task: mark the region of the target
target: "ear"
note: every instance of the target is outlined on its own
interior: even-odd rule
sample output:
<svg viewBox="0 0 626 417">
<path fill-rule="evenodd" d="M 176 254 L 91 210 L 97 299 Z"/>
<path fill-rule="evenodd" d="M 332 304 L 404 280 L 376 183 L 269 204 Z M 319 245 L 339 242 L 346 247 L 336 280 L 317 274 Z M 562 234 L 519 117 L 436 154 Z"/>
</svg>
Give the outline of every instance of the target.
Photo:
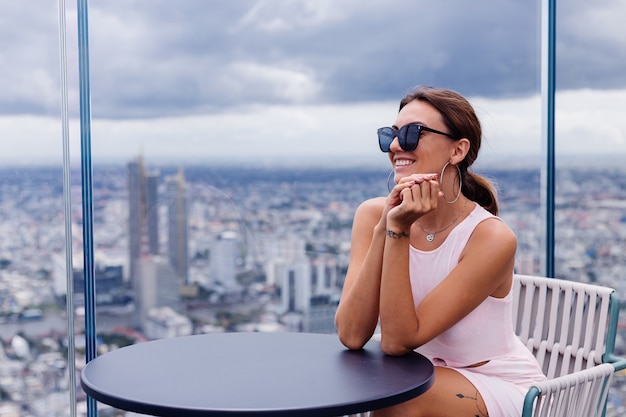
<svg viewBox="0 0 626 417">
<path fill-rule="evenodd" d="M 461 139 L 454 141 L 451 148 L 452 153 L 450 159 L 450 163 L 455 165 L 458 164 L 465 159 L 465 157 L 469 151 L 471 146 L 470 141 L 466 138 L 461 138 Z"/>
</svg>

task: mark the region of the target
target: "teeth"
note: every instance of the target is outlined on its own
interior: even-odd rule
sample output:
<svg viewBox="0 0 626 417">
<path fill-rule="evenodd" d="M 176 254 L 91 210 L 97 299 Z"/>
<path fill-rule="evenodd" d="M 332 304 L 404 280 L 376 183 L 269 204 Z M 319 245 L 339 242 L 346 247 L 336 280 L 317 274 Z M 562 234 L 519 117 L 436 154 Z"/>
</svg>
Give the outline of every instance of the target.
<svg viewBox="0 0 626 417">
<path fill-rule="evenodd" d="M 397 160 L 395 163 L 396 166 L 404 166 L 409 165 L 413 163 L 413 161 L 409 160 Z"/>
</svg>

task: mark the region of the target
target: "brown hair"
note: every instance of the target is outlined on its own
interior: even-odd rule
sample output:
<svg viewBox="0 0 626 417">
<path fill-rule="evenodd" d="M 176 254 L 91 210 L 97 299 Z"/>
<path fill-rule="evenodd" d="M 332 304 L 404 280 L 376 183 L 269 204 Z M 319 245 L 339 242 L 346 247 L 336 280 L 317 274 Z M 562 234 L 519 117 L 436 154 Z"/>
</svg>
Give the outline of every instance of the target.
<svg viewBox="0 0 626 417">
<path fill-rule="evenodd" d="M 417 86 L 408 93 L 400 102 L 400 111 L 407 103 L 417 100 L 429 103 L 440 113 L 447 128 L 452 136 L 458 140 L 466 137 L 470 143 L 470 148 L 464 159 L 459 164 L 462 180 L 462 189 L 463 195 L 479 204 L 494 215 L 498 215 L 498 206 L 495 189 L 489 180 L 468 170 L 477 158 L 482 138 L 482 130 L 480 122 L 471 104 L 462 96 L 455 91 L 425 86 Z"/>
</svg>

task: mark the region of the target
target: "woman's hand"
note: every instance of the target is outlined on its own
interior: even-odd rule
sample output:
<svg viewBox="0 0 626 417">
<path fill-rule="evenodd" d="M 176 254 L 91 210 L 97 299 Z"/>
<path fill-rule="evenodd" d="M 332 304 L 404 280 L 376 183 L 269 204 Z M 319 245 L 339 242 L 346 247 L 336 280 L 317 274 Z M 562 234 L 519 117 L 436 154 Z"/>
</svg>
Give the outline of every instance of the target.
<svg viewBox="0 0 626 417">
<path fill-rule="evenodd" d="M 402 178 L 392 190 L 387 198 L 383 214 L 384 218 L 386 219 L 387 227 L 397 232 L 408 231 L 413 223 L 421 216 L 433 210 L 437 207 L 439 197 L 441 196 L 437 174 L 414 174 L 409 176 Z"/>
</svg>

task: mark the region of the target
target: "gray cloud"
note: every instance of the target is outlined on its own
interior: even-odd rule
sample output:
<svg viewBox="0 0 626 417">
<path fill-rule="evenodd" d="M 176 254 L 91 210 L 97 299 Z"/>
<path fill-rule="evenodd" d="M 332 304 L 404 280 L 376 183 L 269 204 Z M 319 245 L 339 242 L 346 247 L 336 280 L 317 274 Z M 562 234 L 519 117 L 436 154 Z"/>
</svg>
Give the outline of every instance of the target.
<svg viewBox="0 0 626 417">
<path fill-rule="evenodd" d="M 626 2 L 619 0 L 608 0 L 604 1 L 578 2 L 561 2 L 558 9 L 557 32 L 557 61 L 558 87 L 564 89 L 593 88 L 601 89 L 624 88 L 626 84 L 626 36 L 624 35 L 623 20 L 626 15 Z"/>
<path fill-rule="evenodd" d="M 146 118 L 219 112 L 246 104 L 325 104 L 398 99 L 409 86 L 420 83 L 454 88 L 467 95 L 491 97 L 527 96 L 539 90 L 540 31 L 538 2 L 522 0 L 490 0 L 478 2 L 443 1 L 285 0 L 280 1 L 134 0 L 109 0 L 90 4 L 90 49 L 92 113 L 97 118 Z M 58 43 L 56 7 L 48 2 L 3 2 L 0 11 L 0 114 L 55 114 L 58 110 Z M 576 0 L 558 3 L 558 88 L 626 88 L 626 40 L 618 26 L 626 10 L 621 1 L 589 2 Z M 68 11 L 68 42 L 72 110 L 76 112 L 77 93 L 75 11 Z"/>
<path fill-rule="evenodd" d="M 59 85 L 58 32 L 56 27 L 57 13 L 56 5 L 51 2 L 3 2 L 0 6 L 0 114 L 46 114 L 58 108 Z"/>
</svg>

